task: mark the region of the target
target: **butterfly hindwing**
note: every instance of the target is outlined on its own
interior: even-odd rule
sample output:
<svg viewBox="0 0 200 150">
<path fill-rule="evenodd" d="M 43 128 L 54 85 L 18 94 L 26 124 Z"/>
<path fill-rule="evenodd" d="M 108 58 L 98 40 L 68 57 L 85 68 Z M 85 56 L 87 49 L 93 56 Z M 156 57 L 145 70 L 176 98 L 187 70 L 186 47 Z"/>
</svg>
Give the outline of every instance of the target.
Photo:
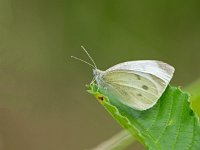
<svg viewBox="0 0 200 150">
<path fill-rule="evenodd" d="M 136 71 L 122 70 L 114 70 L 112 71 L 106 72 L 102 78 L 104 83 L 108 85 L 108 90 L 118 96 L 122 103 L 131 107 L 135 109 L 141 110 L 145 110 L 153 106 L 157 101 L 162 94 L 166 87 L 167 86 L 165 82 L 157 77 L 153 75 Z"/>
</svg>

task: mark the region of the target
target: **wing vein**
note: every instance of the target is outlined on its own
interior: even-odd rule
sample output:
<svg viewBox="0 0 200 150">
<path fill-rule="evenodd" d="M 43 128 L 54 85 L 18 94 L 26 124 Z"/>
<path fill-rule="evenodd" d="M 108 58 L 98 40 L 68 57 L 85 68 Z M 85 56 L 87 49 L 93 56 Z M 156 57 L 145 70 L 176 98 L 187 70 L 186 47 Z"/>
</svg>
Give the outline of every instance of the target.
<svg viewBox="0 0 200 150">
<path fill-rule="evenodd" d="M 134 86 L 130 86 L 126 84 L 119 83 L 113 82 L 109 82 L 111 83 L 107 82 L 112 85 L 113 84 L 120 86 L 124 86 L 129 88 L 133 88 L 138 90 L 142 90 L 141 91 L 154 96 L 157 97 L 156 95 L 147 91 L 142 89 L 143 88 L 139 88 Z"/>
</svg>

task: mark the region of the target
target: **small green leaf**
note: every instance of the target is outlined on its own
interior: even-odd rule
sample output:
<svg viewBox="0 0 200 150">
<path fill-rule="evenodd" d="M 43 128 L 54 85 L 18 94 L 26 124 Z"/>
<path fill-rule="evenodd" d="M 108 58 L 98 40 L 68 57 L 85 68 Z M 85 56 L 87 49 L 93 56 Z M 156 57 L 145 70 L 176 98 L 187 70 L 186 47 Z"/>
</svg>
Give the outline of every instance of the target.
<svg viewBox="0 0 200 150">
<path fill-rule="evenodd" d="M 142 111 L 135 110 L 121 103 L 118 98 L 111 94 L 101 88 L 97 90 L 95 83 L 89 87 L 89 92 L 94 95 L 105 108 L 113 117 L 114 119 L 118 121 L 121 126 L 128 130 L 143 144 L 150 150 L 200 150 L 200 126 L 199 121 L 197 115 L 193 111 L 190 106 L 189 95 L 178 88 L 169 86 L 164 93 L 155 106 L 148 110 Z"/>
</svg>

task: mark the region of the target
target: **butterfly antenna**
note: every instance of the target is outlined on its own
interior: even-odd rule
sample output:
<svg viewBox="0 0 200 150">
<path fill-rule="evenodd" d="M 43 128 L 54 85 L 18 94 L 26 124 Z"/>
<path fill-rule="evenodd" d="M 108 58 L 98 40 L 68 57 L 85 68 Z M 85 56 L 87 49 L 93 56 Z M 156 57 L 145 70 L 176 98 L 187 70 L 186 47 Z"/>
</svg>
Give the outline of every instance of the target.
<svg viewBox="0 0 200 150">
<path fill-rule="evenodd" d="M 97 69 L 97 67 L 94 61 L 87 51 L 82 45 L 81 47 L 88 56 L 92 62 L 95 68 Z"/>
<path fill-rule="evenodd" d="M 96 66 L 93 65 L 84 60 L 81 59 L 74 56 L 71 56 L 71 58 L 73 58 L 84 63 L 89 65 L 93 68 L 96 69 Z"/>
</svg>

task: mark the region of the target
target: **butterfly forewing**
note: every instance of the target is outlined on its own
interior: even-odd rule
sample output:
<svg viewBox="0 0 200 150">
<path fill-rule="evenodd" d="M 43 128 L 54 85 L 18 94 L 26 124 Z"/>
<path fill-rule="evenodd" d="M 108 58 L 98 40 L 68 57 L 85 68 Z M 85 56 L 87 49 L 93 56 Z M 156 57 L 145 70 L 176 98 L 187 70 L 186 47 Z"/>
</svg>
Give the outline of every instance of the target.
<svg viewBox="0 0 200 150">
<path fill-rule="evenodd" d="M 136 61 L 130 61 L 121 63 L 114 66 L 106 70 L 106 72 L 110 72 L 116 70 L 124 70 L 135 71 L 144 73 L 151 74 L 161 79 L 167 84 L 169 83 L 173 75 L 175 69 L 172 66 L 161 61 L 151 60 L 140 60 Z"/>
</svg>

